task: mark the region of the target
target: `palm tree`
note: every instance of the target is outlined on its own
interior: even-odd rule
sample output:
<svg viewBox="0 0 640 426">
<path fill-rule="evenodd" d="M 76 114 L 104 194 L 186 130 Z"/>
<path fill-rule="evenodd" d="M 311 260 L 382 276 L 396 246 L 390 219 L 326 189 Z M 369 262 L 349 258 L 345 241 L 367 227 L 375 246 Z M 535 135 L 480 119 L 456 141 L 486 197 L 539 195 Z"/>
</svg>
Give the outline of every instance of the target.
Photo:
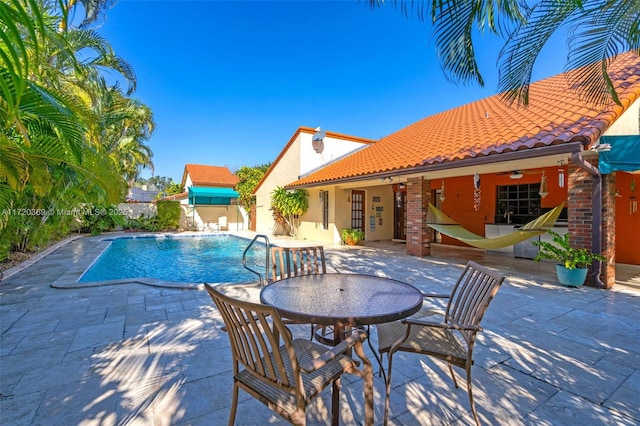
<svg viewBox="0 0 640 426">
<path fill-rule="evenodd" d="M 117 0 L 80 0 L 83 6 L 85 13 L 85 17 L 80 26 L 80 28 L 84 28 L 97 20 L 100 14 L 112 7 L 117 3 Z M 62 15 L 59 26 L 62 31 L 66 30 L 69 26 L 69 18 L 72 10 L 76 8 L 78 0 L 58 0 Z"/>
<path fill-rule="evenodd" d="M 141 165 L 151 165 L 151 150 L 142 142 L 149 138 L 155 126 L 150 108 L 127 96 L 135 89 L 135 76 L 130 66 L 115 54 L 109 44 L 91 29 L 62 26 L 61 21 L 68 19 L 68 8 L 62 18 L 53 7 L 57 5 L 73 6 L 74 2 L 51 2 L 47 0 L 4 0 L 0 6 L 0 93 L 0 228 L 9 227 L 29 230 L 17 243 L 23 245 L 36 232 L 40 224 L 61 220 L 45 213 L 28 223 L 16 215 L 9 215 L 11 207 L 26 207 L 47 212 L 54 208 L 70 209 L 81 203 L 108 204 L 122 200 L 126 186 L 123 176 Z M 97 103 L 105 93 L 101 72 L 107 68 L 119 72 L 129 84 L 126 96 L 118 88 L 115 95 L 122 111 L 104 117 Z M 121 164 L 117 155 L 109 153 L 106 145 L 110 135 L 117 135 L 126 158 L 133 159 L 121 167 L 113 167 Z M 7 248 L 5 237 L 13 233 L 4 230 L 0 242 L 0 259 Z M 86 60 L 88 51 L 94 55 Z M 84 61 L 78 60 L 81 51 Z"/>
<path fill-rule="evenodd" d="M 566 70 L 586 66 L 585 71 L 568 84 L 580 86 L 585 99 L 595 104 L 620 102 L 607 73 L 608 66 L 616 55 L 631 50 L 640 55 L 640 3 L 636 0 L 541 0 L 521 4 L 515 0 L 456 0 L 404 1 L 392 1 L 404 14 L 414 12 L 423 20 L 430 16 L 435 36 L 436 49 L 447 78 L 456 82 L 475 82 L 484 84 L 475 56 L 473 32 L 477 30 L 504 36 L 505 44 L 499 56 L 499 91 L 503 93 L 504 100 L 509 103 L 516 101 L 525 105 L 529 103 L 529 88 L 533 67 L 541 51 L 552 35 L 562 28 L 568 30 L 569 53 L 566 66 Z M 385 4 L 385 0 L 369 0 L 370 6 L 375 7 Z"/>
<path fill-rule="evenodd" d="M 110 183 L 113 179 L 112 168 L 92 169 L 102 162 L 96 149 L 88 144 L 86 139 L 87 113 L 79 99 L 71 89 L 74 83 L 90 80 L 98 75 L 98 69 L 110 63 L 104 57 L 115 59 L 108 45 L 98 48 L 100 40 L 87 33 L 83 39 L 88 41 L 87 46 L 99 52 L 94 59 L 86 63 L 80 63 L 75 55 L 82 49 L 77 42 L 77 31 L 62 33 L 56 30 L 54 18 L 44 4 L 32 1 L 9 0 L 0 4 L 0 29 L 5 35 L 0 46 L 0 55 L 3 59 L 0 69 L 0 123 L 4 131 L 0 135 L 0 208 L 4 213 L 12 201 L 14 191 L 20 191 L 28 184 L 32 185 L 36 193 L 44 195 L 51 187 L 50 175 L 56 164 L 74 168 L 80 177 L 91 177 L 110 199 L 115 200 L 118 196 L 113 188 L 118 186 Z"/>
<path fill-rule="evenodd" d="M 143 104 L 139 100 L 124 96 L 118 86 L 107 86 L 104 80 L 100 80 L 91 91 L 96 95 L 90 107 L 95 118 L 92 122 L 88 134 L 92 144 L 109 156 L 115 169 L 131 186 L 138 177 L 142 168 L 149 167 L 153 172 L 152 149 L 144 143 L 151 137 L 156 126 L 153 117 L 153 113 L 149 107 Z"/>
</svg>

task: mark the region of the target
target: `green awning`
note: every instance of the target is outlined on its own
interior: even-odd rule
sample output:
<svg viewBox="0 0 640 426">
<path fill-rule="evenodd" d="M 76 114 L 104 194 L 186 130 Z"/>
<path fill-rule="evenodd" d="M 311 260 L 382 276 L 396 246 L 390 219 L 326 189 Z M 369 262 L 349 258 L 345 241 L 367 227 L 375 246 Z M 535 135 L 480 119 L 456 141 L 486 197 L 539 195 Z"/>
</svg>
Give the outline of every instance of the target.
<svg viewBox="0 0 640 426">
<path fill-rule="evenodd" d="M 632 135 L 628 136 L 602 136 L 600 139 L 600 144 L 611 144 L 611 150 L 604 152 L 601 151 L 599 155 L 599 163 L 598 168 L 602 174 L 609 174 L 615 171 L 640 172 L 640 135 Z"/>
<path fill-rule="evenodd" d="M 239 198 L 239 194 L 231 188 L 201 187 L 188 187 L 188 194 L 189 204 L 194 205 L 231 205 L 231 200 Z"/>
</svg>

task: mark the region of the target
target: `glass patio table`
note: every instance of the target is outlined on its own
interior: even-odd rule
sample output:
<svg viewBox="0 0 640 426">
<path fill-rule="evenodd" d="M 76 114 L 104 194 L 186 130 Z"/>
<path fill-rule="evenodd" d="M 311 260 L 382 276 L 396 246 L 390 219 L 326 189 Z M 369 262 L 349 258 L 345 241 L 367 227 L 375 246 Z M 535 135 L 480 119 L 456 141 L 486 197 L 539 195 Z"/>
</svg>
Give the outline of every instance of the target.
<svg viewBox="0 0 640 426">
<path fill-rule="evenodd" d="M 335 345 L 342 341 L 345 327 L 355 327 L 366 326 L 399 320 L 407 317 L 419 311 L 423 302 L 422 293 L 413 286 L 393 279 L 375 276 L 358 274 L 324 274 L 292 277 L 276 281 L 263 288 L 260 293 L 261 302 L 276 307 L 282 317 L 302 323 L 333 326 L 333 339 L 327 343 Z M 332 413 L 338 415 L 339 388 L 333 388 L 332 393 Z M 338 419 L 334 418 L 331 423 L 336 424 Z M 381 363 L 373 349 L 377 361 Z"/>
</svg>

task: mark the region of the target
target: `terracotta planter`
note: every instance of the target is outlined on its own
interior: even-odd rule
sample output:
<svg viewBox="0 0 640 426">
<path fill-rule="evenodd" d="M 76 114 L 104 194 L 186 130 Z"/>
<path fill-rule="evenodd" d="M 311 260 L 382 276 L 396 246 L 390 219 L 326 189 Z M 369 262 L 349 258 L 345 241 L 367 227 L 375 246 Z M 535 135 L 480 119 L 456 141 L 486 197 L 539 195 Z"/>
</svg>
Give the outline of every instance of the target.
<svg viewBox="0 0 640 426">
<path fill-rule="evenodd" d="M 347 238 L 345 242 L 348 245 L 352 246 L 357 244 L 357 241 L 351 238 Z"/>
<path fill-rule="evenodd" d="M 579 287 L 583 285 L 585 281 L 588 272 L 588 268 L 580 268 L 568 269 L 562 265 L 556 265 L 557 276 L 560 283 L 568 287 Z"/>
</svg>

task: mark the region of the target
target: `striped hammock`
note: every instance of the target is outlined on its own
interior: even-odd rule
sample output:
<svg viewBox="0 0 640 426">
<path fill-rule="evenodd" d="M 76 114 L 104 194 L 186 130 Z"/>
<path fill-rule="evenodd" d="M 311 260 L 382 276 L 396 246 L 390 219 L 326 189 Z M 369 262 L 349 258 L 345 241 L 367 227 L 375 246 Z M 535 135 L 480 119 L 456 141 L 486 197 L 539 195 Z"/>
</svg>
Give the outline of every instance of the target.
<svg viewBox="0 0 640 426">
<path fill-rule="evenodd" d="M 513 232 L 495 237 L 487 238 L 473 233 L 464 228 L 440 210 L 430 203 L 429 205 L 430 210 L 427 219 L 427 225 L 443 234 L 461 241 L 474 247 L 486 249 L 496 249 L 510 246 L 528 239 L 534 236 L 545 233 L 554 226 L 564 206 L 564 202 L 548 212 L 529 222 Z"/>
</svg>

